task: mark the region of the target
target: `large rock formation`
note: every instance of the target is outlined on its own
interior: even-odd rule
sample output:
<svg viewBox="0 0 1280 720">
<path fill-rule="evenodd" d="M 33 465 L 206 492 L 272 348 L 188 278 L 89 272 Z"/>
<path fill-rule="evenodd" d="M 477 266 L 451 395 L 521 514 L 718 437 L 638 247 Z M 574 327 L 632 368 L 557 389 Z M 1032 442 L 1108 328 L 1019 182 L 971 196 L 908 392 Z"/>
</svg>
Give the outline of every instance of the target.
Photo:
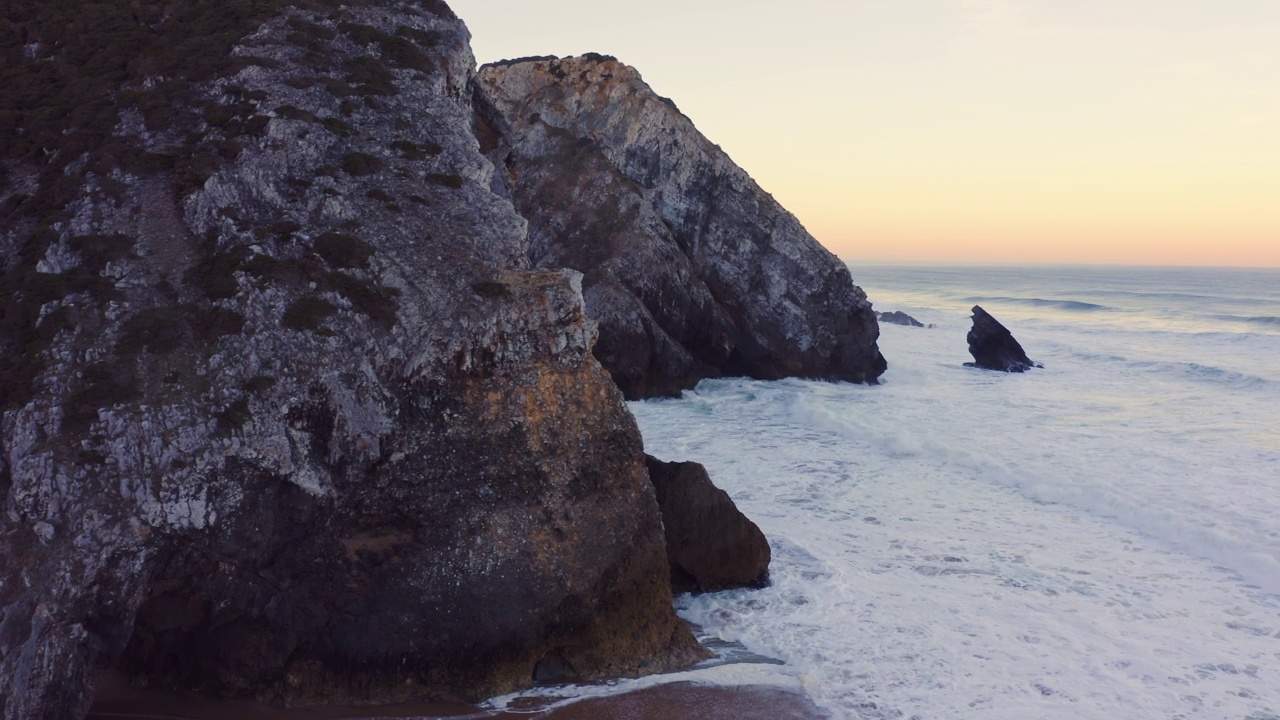
<svg viewBox="0 0 1280 720">
<path fill-rule="evenodd" d="M 975 305 L 972 309 L 972 327 L 967 336 L 969 351 L 974 358 L 974 363 L 965 363 L 968 366 L 1007 372 L 1023 372 L 1029 369 L 1043 367 L 1028 358 L 1024 350 L 1008 329 L 982 308 Z"/>
<path fill-rule="evenodd" d="M 491 140 L 484 147 L 504 169 L 518 211 L 530 221 L 530 257 L 537 267 L 582 270 L 588 314 L 601 323 L 596 354 L 629 398 L 674 394 L 706 377 L 724 374 L 770 379 L 793 376 L 872 382 L 886 369 L 877 345 L 878 325 L 864 292 L 853 284 L 848 269 L 818 242 L 666 99 L 654 94 L 634 69 L 605 56 L 590 55 L 567 59 L 539 58 L 488 65 L 480 70 L 481 87 L 494 112 L 486 116 Z"/>
<path fill-rule="evenodd" d="M 760 587 L 767 583 L 771 551 L 767 540 L 756 524 L 740 512 L 727 493 L 713 484 L 703 466 L 695 462 L 664 462 L 646 455 L 646 462 L 662 515 L 673 590 L 680 592 L 707 592 L 742 587 Z"/>
<path fill-rule="evenodd" d="M 596 325 L 585 315 L 578 273 L 529 269 L 526 223 L 493 188 L 494 172 L 473 136 L 473 63 L 465 28 L 441 2 L 311 2 L 235 5 L 196 0 L 182 5 L 27 4 L 0 29 L 16 64 L 5 65 L 4 174 L 0 179 L 0 321 L 0 718 L 76 718 L 87 709 L 97 668 L 114 664 L 141 683 L 286 702 L 373 702 L 412 696 L 476 698 L 526 686 L 545 666 L 584 679 L 659 671 L 695 660 L 702 652 L 672 610 L 662 530 L 636 427 L 612 381 L 590 354 Z"/>
</svg>

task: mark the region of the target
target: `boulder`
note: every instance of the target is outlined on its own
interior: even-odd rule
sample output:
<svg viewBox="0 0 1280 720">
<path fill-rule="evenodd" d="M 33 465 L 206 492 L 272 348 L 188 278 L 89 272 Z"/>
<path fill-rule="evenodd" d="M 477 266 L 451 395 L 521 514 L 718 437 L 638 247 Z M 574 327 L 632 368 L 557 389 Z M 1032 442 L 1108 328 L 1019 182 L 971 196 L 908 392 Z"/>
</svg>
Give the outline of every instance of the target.
<svg viewBox="0 0 1280 720">
<path fill-rule="evenodd" d="M 361 704 L 425 697 L 472 700 L 528 687 L 536 676 L 613 677 L 677 669 L 705 655 L 672 608 L 663 530 L 636 425 L 613 381 L 591 354 L 597 327 L 585 311 L 580 272 L 531 268 L 528 230 L 476 145 L 473 65 L 467 31 L 442 2 L 259 2 L 237 14 L 210 0 L 191 0 L 176 14 L 94 3 L 92 33 L 68 23 L 69 3 L 31 3 L 38 20 L 17 29 L 41 54 L 13 92 L 36 93 L 7 114 L 0 202 L 0 719 L 77 718 L 89 707 L 96 670 L 112 665 L 137 684 L 292 704 Z"/>
<path fill-rule="evenodd" d="M 739 511 L 728 494 L 713 485 L 703 465 L 695 462 L 664 462 L 646 455 L 646 463 L 662 515 L 672 588 L 677 592 L 708 592 L 741 587 L 761 587 L 768 583 L 768 569 L 771 553 L 767 539 L 755 524 Z"/>
<path fill-rule="evenodd" d="M 966 366 L 1009 372 L 1022 372 L 1031 368 L 1039 368 L 1043 366 L 1029 359 L 1021 346 L 1013 336 L 1010 331 L 982 308 L 975 305 L 972 309 L 973 326 L 967 336 L 969 351 L 974 358 L 974 363 L 966 363 Z"/>
<path fill-rule="evenodd" d="M 925 327 L 924 324 L 902 311 L 891 311 L 889 312 L 877 312 L 877 319 L 882 323 L 887 323 L 911 327 Z"/>
<path fill-rule="evenodd" d="M 879 329 L 866 294 L 853 283 L 848 267 L 828 251 L 668 100 L 657 95 L 632 68 L 610 57 L 593 54 L 574 58 L 532 58 L 485 65 L 480 72 L 481 93 L 492 112 L 479 123 L 495 130 L 485 150 L 508 177 L 502 184 L 529 225 L 531 263 L 539 268 L 569 268 L 583 272 L 587 313 L 601 324 L 595 353 L 629 399 L 676 394 L 708 376 L 735 375 L 771 379 L 793 376 L 874 383 L 886 367 L 876 343 Z"/>
</svg>

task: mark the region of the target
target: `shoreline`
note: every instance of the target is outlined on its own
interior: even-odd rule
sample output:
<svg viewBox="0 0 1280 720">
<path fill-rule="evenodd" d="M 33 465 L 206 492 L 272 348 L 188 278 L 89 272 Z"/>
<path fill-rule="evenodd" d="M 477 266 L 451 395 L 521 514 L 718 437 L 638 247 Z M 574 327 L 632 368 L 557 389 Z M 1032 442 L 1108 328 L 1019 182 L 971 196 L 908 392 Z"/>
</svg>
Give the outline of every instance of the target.
<svg viewBox="0 0 1280 720">
<path fill-rule="evenodd" d="M 86 720 L 350 720 L 380 718 L 415 718 L 419 720 L 471 720 L 517 718 L 545 720 L 771 720 L 786 718 L 793 720 L 829 720 L 829 716 L 802 693 L 790 689 L 765 685 L 709 685 L 680 681 L 542 708 L 530 697 L 520 708 L 499 710 L 461 703 L 427 702 L 364 707 L 344 706 L 319 706 L 282 709 L 247 700 L 218 700 L 195 695 L 132 688 L 118 676 L 103 676 Z"/>
</svg>

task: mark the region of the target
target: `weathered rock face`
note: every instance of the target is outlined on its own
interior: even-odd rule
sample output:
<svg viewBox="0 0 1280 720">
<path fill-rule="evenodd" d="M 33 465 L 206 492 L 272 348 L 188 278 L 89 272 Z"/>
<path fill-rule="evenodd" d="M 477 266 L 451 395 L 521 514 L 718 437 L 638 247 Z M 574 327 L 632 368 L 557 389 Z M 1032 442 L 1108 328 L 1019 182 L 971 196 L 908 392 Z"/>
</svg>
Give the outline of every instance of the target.
<svg viewBox="0 0 1280 720">
<path fill-rule="evenodd" d="M 87 710 L 95 669 L 113 663 L 142 683 L 285 702 L 371 702 L 423 695 L 471 699 L 528 685 L 541 661 L 575 677 L 630 675 L 677 667 L 702 653 L 671 609 L 663 534 L 636 427 L 609 377 L 590 354 L 596 326 L 585 316 L 578 273 L 529 269 L 526 224 L 492 188 L 493 171 L 472 134 L 473 63 L 464 26 L 439 2 L 391 3 L 282 11 L 236 45 L 232 74 L 191 84 L 172 124 L 121 109 L 100 149 L 62 162 L 54 174 L 26 159 L 10 159 L 0 186 L 0 254 L 4 261 L 0 445 L 0 718 L 75 718 Z M 223 150 L 196 169 L 164 163 L 193 138 Z"/>
<path fill-rule="evenodd" d="M 920 322 L 905 312 L 899 311 L 891 311 L 887 312 L 877 312 L 877 318 L 880 322 L 912 327 L 924 327 L 924 324 Z"/>
<path fill-rule="evenodd" d="M 886 369 L 877 345 L 878 325 L 864 292 L 853 284 L 848 270 L 668 101 L 654 94 L 635 70 L 609 57 L 593 56 L 504 62 L 480 68 L 481 89 L 498 116 L 490 155 L 507 171 L 516 208 L 530 221 L 530 257 L 536 267 L 577 269 L 583 273 L 588 314 L 600 323 L 601 338 L 594 351 L 629 398 L 673 394 L 703 378 L 724 374 L 770 379 L 792 376 L 871 382 Z"/>
<path fill-rule="evenodd" d="M 1027 357 L 1022 347 L 1012 335 L 1010 331 L 982 308 L 975 305 L 972 309 L 973 326 L 967 336 L 969 350 L 976 362 L 965 364 L 968 366 L 1007 372 L 1023 372 L 1029 369 L 1043 367 Z"/>
<path fill-rule="evenodd" d="M 767 583 L 771 551 L 767 540 L 756 524 L 742 514 L 727 494 L 713 484 L 703 466 L 695 462 L 664 462 L 650 456 L 645 456 L 650 478 L 654 486 L 662 515 L 673 590 L 677 592 L 708 592 L 741 587 L 761 587 Z"/>
</svg>

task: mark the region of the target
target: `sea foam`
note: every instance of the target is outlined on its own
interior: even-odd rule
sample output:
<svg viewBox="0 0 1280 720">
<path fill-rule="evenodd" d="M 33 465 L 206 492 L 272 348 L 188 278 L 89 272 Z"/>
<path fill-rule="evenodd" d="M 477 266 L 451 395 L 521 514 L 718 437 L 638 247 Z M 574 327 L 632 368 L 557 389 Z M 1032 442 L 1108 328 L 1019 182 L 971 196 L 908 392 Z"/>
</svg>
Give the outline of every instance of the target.
<svg viewBox="0 0 1280 720">
<path fill-rule="evenodd" d="M 1258 275 L 1204 277 L 1141 275 L 1142 294 L 1163 299 L 1159 308 L 1126 301 L 1124 274 L 1082 270 L 1036 277 L 972 270 L 883 270 L 883 285 L 865 268 L 860 279 L 880 309 L 902 309 L 937 329 L 882 327 L 881 346 L 891 365 L 879 387 L 804 381 L 709 380 L 680 399 L 632 403 L 650 452 L 668 460 L 698 460 L 764 530 L 774 546 L 773 584 L 766 589 L 681 597 L 679 611 L 710 635 L 787 663 L 770 672 L 791 673 L 819 703 L 839 718 L 1266 718 L 1280 715 L 1280 439 L 1273 420 L 1280 403 L 1280 335 L 1233 334 L 1203 320 L 1209 296 L 1247 296 L 1271 313 L 1280 303 Z M 1129 321 L 1098 324 L 1099 315 L 1048 304 L 985 304 L 1046 368 L 1017 376 L 964 368 L 969 297 L 1022 297 L 1016 282 L 1035 287 L 1036 297 L 1092 301 L 1094 285 Z"/>
</svg>

